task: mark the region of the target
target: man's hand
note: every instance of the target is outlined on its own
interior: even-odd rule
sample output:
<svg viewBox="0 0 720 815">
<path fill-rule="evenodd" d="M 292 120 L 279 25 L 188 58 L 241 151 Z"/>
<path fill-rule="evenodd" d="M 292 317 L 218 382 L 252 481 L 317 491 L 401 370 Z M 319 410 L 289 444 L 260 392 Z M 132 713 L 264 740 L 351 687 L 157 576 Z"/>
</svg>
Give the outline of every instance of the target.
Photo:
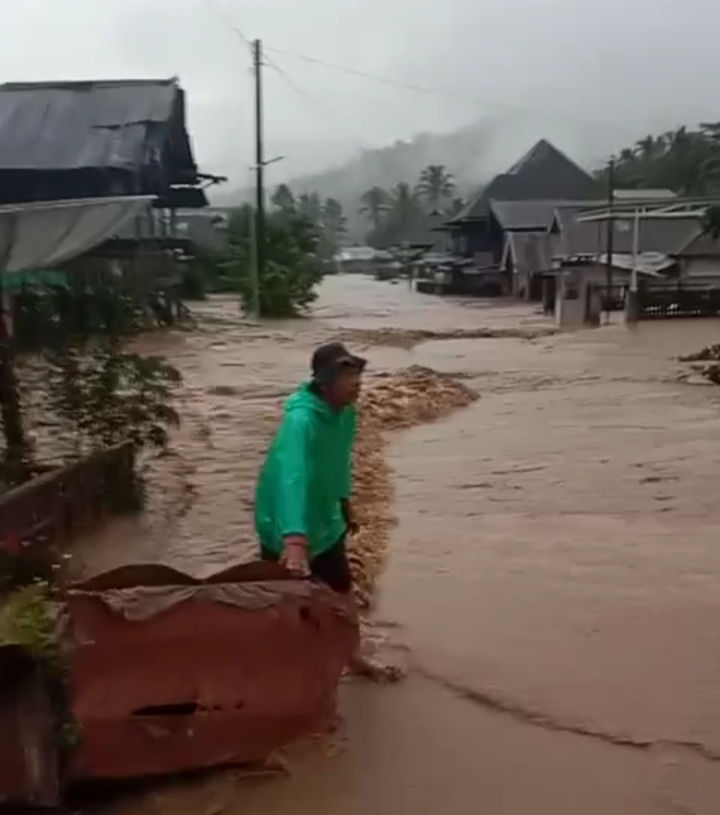
<svg viewBox="0 0 720 815">
<path fill-rule="evenodd" d="M 280 559 L 280 563 L 288 569 L 294 576 L 304 578 L 310 575 L 307 537 L 300 535 L 287 535 L 283 541 L 284 545 L 283 552 Z"/>
<path fill-rule="evenodd" d="M 344 498 L 341 502 L 342 510 L 348 533 L 352 536 L 358 533 L 359 529 L 359 525 L 355 519 L 354 513 L 350 501 Z"/>
</svg>

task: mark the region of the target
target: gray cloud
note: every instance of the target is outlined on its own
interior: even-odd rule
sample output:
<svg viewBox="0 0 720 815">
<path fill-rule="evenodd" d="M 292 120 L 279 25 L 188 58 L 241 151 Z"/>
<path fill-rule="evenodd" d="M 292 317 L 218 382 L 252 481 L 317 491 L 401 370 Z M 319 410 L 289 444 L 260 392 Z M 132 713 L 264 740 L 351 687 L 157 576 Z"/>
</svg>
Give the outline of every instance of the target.
<svg viewBox="0 0 720 815">
<path fill-rule="evenodd" d="M 212 6 L 219 6 L 250 37 L 261 36 L 269 46 L 448 92 L 446 96 L 416 93 L 322 68 L 272 50 L 268 54 L 302 93 L 298 93 L 270 66 L 266 73 L 267 150 L 288 155 L 273 173 L 311 172 L 371 145 L 380 145 L 424 131 L 448 131 L 486 116 L 504 125 L 496 140 L 495 161 L 502 161 L 540 135 L 552 138 L 582 160 L 596 159 L 647 131 L 720 117 L 713 79 L 720 71 L 720 4 L 715 0 L 528 0 L 280 0 L 24 0 L 14 5 L 5 0 L 0 75 L 7 80 L 179 75 L 188 92 L 191 126 L 199 161 L 208 169 L 232 174 L 240 184 L 251 160 L 252 97 L 247 48 Z"/>
</svg>

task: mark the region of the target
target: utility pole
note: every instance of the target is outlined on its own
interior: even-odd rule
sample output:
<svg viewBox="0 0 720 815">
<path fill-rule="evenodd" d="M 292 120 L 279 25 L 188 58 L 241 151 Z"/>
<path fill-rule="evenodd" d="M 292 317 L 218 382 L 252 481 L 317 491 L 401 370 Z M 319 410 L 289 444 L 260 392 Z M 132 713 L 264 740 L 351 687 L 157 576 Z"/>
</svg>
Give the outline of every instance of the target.
<svg viewBox="0 0 720 815">
<path fill-rule="evenodd" d="M 608 165 L 608 217 L 606 223 L 606 321 L 610 322 L 610 308 L 612 292 L 613 278 L 614 227 L 614 216 L 613 212 L 614 200 L 614 177 L 615 163 L 613 158 L 611 158 Z"/>
<path fill-rule="evenodd" d="M 258 39 L 253 41 L 253 57 L 255 81 L 255 98 L 256 118 L 255 125 L 256 147 L 256 197 L 255 220 L 253 234 L 254 238 L 253 293 L 255 315 L 258 320 L 261 316 L 260 286 L 263 278 L 265 259 L 265 228 L 264 155 L 263 124 L 262 71 L 262 41 Z"/>
</svg>

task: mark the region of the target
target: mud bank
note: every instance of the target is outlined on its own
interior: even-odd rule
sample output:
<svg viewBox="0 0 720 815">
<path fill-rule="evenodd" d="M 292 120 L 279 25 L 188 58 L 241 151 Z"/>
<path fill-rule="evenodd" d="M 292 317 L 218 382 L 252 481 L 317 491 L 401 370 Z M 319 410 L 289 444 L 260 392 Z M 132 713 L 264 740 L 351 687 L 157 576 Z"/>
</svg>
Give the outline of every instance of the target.
<svg viewBox="0 0 720 815">
<path fill-rule="evenodd" d="M 113 809 L 125 813 L 237 813 L 398 812 L 465 814 L 481 802 L 490 813 L 704 813 L 720 811 L 720 675 L 717 644 L 720 640 L 720 509 L 715 496 L 720 450 L 712 441 L 720 431 L 720 391 L 688 385 L 677 357 L 717 341 L 720 329 L 715 321 L 669 322 L 628 331 L 615 326 L 569 336 L 449 338 L 387 348 L 370 343 L 372 369 L 383 373 L 417 364 L 460 377 L 481 399 L 439 421 L 393 434 L 386 461 L 393 472 L 396 516 L 377 612 L 385 638 L 415 667 L 406 685 L 381 689 L 352 683 L 343 687 L 344 736 L 329 754 L 325 747 L 291 757 L 291 775 L 263 781 L 225 773 L 188 787 L 166 787 Z M 315 320 L 259 339 L 256 329 L 234 326 L 186 340 L 173 361 L 189 372 L 193 407 L 206 424 L 213 448 L 187 423 L 183 461 L 196 494 L 185 516 L 158 523 L 139 549 L 201 569 L 242 549 L 249 509 L 239 499 L 250 487 L 262 446 L 254 430 L 274 423 L 276 400 L 307 368 L 307 349 L 316 341 L 343 331 L 492 329 L 538 327 L 538 317 L 523 307 L 440 301 L 369 281 L 339 278 L 327 282 Z M 138 551 L 133 538 L 111 538 L 81 548 L 90 563 L 119 557 L 115 545 Z"/>
</svg>

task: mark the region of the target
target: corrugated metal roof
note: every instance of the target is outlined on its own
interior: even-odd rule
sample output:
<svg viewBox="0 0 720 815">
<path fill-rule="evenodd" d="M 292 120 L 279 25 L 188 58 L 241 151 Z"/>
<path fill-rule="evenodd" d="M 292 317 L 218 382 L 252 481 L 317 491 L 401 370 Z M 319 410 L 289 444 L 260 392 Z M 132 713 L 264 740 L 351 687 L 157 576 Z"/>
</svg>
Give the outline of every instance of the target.
<svg viewBox="0 0 720 815">
<path fill-rule="evenodd" d="M 698 219 L 691 217 L 686 219 L 641 219 L 639 227 L 639 249 L 640 253 L 658 252 L 670 255 L 677 255 L 699 231 Z M 580 222 L 573 218 L 562 219 L 560 243 L 562 255 L 597 255 L 606 251 L 607 239 L 607 222 L 601 221 Z M 630 254 L 633 250 L 633 220 L 618 219 L 614 224 L 614 236 L 613 240 L 614 252 L 622 254 Z"/>
<path fill-rule="evenodd" d="M 491 201 L 527 201 L 550 200 L 582 201 L 603 199 L 604 192 L 601 184 L 546 140 L 541 140 L 505 173 L 497 176 L 455 216 L 448 223 L 456 223 L 466 220 L 487 218 Z"/>
<path fill-rule="evenodd" d="M 550 229 L 556 212 L 571 209 L 576 211 L 584 207 L 588 208 L 596 206 L 601 206 L 603 202 L 598 200 L 578 201 L 554 200 L 505 201 L 491 200 L 490 207 L 498 222 L 504 230 L 533 230 L 544 231 Z"/>
<path fill-rule="evenodd" d="M 169 121 L 182 94 L 176 79 L 163 80 L 137 80 L 110 82 L 13 83 L 0 86 L 0 170 L 73 170 L 81 168 L 132 168 L 146 161 L 149 128 Z"/>
<path fill-rule="evenodd" d="M 680 257 L 686 258 L 697 257 L 720 257 L 720 240 L 713 238 L 711 234 L 704 233 L 700 226 L 695 234 L 689 240 L 676 254 Z"/>
</svg>

